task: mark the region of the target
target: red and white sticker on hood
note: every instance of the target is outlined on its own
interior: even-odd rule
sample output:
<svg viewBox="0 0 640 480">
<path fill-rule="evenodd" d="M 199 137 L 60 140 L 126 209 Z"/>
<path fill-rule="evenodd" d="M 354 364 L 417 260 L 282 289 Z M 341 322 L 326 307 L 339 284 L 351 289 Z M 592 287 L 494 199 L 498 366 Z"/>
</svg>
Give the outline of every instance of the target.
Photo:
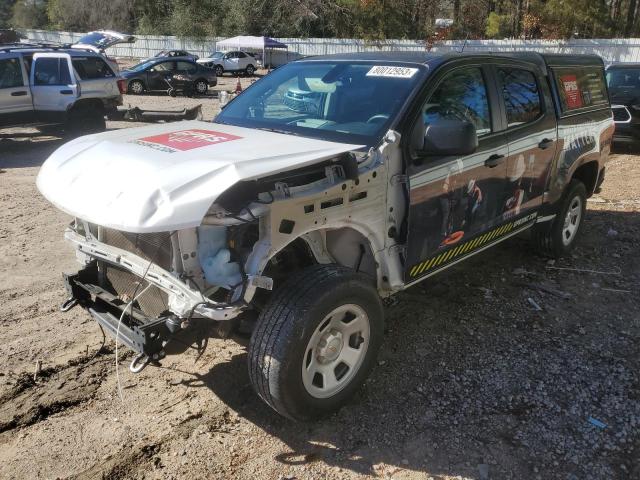
<svg viewBox="0 0 640 480">
<path fill-rule="evenodd" d="M 215 131 L 211 130 L 197 129 L 188 129 L 140 138 L 133 140 L 133 143 L 163 151 L 169 153 L 173 153 L 179 151 L 186 151 L 235 140 L 242 139 L 243 137 Z"/>
</svg>

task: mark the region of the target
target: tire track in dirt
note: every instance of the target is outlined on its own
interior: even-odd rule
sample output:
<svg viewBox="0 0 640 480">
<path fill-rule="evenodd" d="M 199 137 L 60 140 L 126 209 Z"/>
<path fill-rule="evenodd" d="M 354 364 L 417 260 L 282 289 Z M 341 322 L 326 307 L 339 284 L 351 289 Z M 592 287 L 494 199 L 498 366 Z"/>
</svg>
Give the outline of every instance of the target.
<svg viewBox="0 0 640 480">
<path fill-rule="evenodd" d="M 108 374 L 113 360 L 108 349 L 103 348 L 99 355 L 73 360 L 62 366 L 45 369 L 39 372 L 37 382 L 33 379 L 32 375 L 24 373 L 19 378 L 15 386 L 8 392 L 0 397 L 0 433 L 20 427 L 29 426 L 46 419 L 50 415 L 61 412 L 84 403 L 93 398 L 99 387 Z"/>
</svg>

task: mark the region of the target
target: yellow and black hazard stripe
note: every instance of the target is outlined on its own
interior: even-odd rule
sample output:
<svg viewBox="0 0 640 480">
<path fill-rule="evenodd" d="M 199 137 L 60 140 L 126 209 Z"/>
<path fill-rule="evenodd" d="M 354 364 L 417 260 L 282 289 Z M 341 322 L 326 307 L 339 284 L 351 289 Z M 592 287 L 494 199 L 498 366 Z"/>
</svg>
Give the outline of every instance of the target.
<svg viewBox="0 0 640 480">
<path fill-rule="evenodd" d="M 439 254 L 415 264 L 409 271 L 409 277 L 412 279 L 425 275 L 436 270 L 440 269 L 458 259 L 497 241 L 513 232 L 526 224 L 531 224 L 535 219 L 538 213 L 534 213 L 510 222 L 509 222 L 451 248 Z"/>
</svg>

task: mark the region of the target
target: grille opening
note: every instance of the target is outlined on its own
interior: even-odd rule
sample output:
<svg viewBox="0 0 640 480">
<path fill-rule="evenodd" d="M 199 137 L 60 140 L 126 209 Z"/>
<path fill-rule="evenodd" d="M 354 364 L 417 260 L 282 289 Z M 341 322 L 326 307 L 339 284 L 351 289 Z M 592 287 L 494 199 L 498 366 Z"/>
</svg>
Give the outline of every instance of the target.
<svg viewBox="0 0 640 480">
<path fill-rule="evenodd" d="M 132 253 L 144 259 L 152 262 L 165 270 L 171 270 L 172 256 L 171 233 L 167 232 L 143 234 L 129 233 L 103 227 L 98 227 L 98 240 L 109 245 Z M 125 304 L 130 302 L 134 295 L 138 295 L 149 286 L 149 282 L 122 268 L 103 262 L 98 262 L 100 286 L 115 295 Z M 134 306 L 142 311 L 147 317 L 156 318 L 168 311 L 168 294 L 152 284 L 136 301 Z"/>
</svg>

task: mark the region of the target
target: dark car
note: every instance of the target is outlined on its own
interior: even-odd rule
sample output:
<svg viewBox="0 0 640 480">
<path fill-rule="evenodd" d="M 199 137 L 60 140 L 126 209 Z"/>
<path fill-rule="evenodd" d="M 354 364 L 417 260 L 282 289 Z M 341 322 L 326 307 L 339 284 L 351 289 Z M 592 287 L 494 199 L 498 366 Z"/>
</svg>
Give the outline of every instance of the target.
<svg viewBox="0 0 640 480">
<path fill-rule="evenodd" d="M 206 94 L 209 86 L 215 86 L 217 82 L 215 70 L 196 63 L 188 58 L 177 57 L 170 59 L 162 58 L 146 61 L 121 72 L 121 76 L 127 81 L 127 92 L 134 94 L 141 94 L 145 92 L 162 91 L 167 92 L 175 90 L 177 81 L 182 85 L 191 86 L 193 92 L 201 95 Z"/>
<path fill-rule="evenodd" d="M 152 58 L 181 57 L 188 58 L 194 61 L 198 60 L 199 56 L 188 52 L 183 50 L 164 50 L 159 52 Z"/>
<path fill-rule="evenodd" d="M 608 68 L 606 74 L 610 98 L 616 126 L 614 137 L 614 142 L 634 147 L 640 146 L 640 63 L 633 64 L 613 65 Z"/>
</svg>

